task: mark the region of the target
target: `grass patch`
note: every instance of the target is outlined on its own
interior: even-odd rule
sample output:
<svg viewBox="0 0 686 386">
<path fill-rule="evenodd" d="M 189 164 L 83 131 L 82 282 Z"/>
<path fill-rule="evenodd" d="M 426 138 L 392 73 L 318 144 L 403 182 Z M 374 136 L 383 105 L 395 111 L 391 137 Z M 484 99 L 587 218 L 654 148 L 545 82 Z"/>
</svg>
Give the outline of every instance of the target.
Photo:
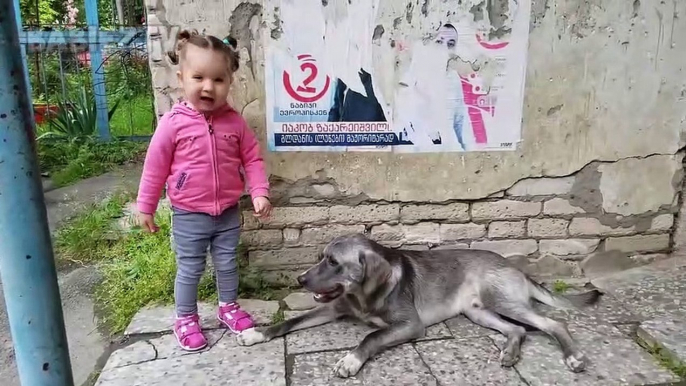
<svg viewBox="0 0 686 386">
<path fill-rule="evenodd" d="M 54 141 L 47 140 L 38 142 L 38 158 L 41 172 L 49 173 L 55 186 L 66 186 L 79 180 L 103 174 L 127 163 L 140 160 L 144 155 L 147 148 L 147 143 L 124 141 L 112 141 L 107 143 L 90 140 L 81 142 L 69 141 Z"/>
<path fill-rule="evenodd" d="M 676 358 L 667 350 L 659 344 L 653 345 L 649 343 L 637 336 L 636 339 L 639 345 L 648 351 L 658 362 L 662 367 L 671 371 L 682 379 L 686 379 L 686 364 Z"/>
<path fill-rule="evenodd" d="M 57 233 L 55 243 L 58 261 L 85 263 L 99 262 L 104 281 L 98 286 L 95 296 L 105 326 L 114 334 L 124 330 L 138 310 L 150 304 L 173 304 L 176 263 L 170 239 L 171 225 L 171 215 L 168 209 L 161 208 L 156 215 L 156 221 L 161 230 L 152 235 L 136 227 L 124 233 L 117 229 L 116 223 L 125 213 L 126 203 L 131 201 L 133 195 L 122 193 L 86 211 L 72 220 Z M 269 300 L 277 299 L 278 292 L 270 286 L 259 271 L 248 267 L 244 248 L 239 245 L 239 297 Z M 214 273 L 208 269 L 199 286 L 199 300 L 213 302 L 218 301 Z"/>
<path fill-rule="evenodd" d="M 156 220 L 161 232 L 148 234 L 138 230 L 131 233 L 112 246 L 108 252 L 109 258 L 101 265 L 104 279 L 96 292 L 96 299 L 104 313 L 103 322 L 114 334 L 123 331 L 137 311 L 148 304 L 173 303 L 174 282 L 176 265 L 169 238 L 170 224 L 169 214 L 159 213 Z"/>
<path fill-rule="evenodd" d="M 272 315 L 271 323 L 272 325 L 280 323 L 284 321 L 285 319 L 285 313 L 283 309 L 282 308 L 278 308 L 280 309 Z"/>
<path fill-rule="evenodd" d="M 155 125 L 155 114 L 153 104 L 153 97 L 151 93 L 135 95 L 131 100 L 122 100 L 114 114 L 110 120 L 110 131 L 113 136 L 133 136 L 150 135 L 153 133 Z"/>
<path fill-rule="evenodd" d="M 571 287 L 572 286 L 562 280 L 556 280 L 553 285 L 553 290 L 555 293 L 562 294 L 568 291 Z"/>
<path fill-rule="evenodd" d="M 124 215 L 126 203 L 131 201 L 134 197 L 132 193 L 118 193 L 101 203 L 89 207 L 80 214 L 67 222 L 56 233 L 54 243 L 58 267 L 73 263 L 84 264 L 105 258 L 112 246 L 116 241 L 116 231 L 114 223 Z"/>
</svg>

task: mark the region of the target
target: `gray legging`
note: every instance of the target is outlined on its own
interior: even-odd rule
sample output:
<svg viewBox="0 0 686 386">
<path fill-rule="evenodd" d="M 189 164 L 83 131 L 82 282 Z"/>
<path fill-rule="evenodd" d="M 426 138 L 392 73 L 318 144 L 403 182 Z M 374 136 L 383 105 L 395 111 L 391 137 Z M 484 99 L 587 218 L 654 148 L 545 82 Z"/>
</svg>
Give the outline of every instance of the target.
<svg viewBox="0 0 686 386">
<path fill-rule="evenodd" d="M 239 279 L 236 252 L 240 235 L 240 217 L 238 205 L 234 205 L 218 216 L 213 216 L 203 213 L 189 212 L 173 207 L 172 228 L 174 249 L 176 254 L 177 270 L 175 285 L 176 316 L 188 316 L 198 312 L 197 303 L 199 282 L 205 270 L 207 251 L 209 245 L 217 280 L 217 287 L 220 302 L 229 303 L 237 301 L 238 283 Z"/>
</svg>

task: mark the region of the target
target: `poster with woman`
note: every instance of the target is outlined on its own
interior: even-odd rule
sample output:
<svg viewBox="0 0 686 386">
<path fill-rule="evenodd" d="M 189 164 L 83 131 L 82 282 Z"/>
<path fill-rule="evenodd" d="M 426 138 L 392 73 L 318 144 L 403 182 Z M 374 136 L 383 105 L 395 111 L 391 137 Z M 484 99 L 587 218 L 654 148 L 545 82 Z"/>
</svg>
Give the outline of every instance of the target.
<svg viewBox="0 0 686 386">
<path fill-rule="evenodd" d="M 319 0 L 281 0 L 278 12 L 280 36 L 266 36 L 265 54 L 268 142 L 271 151 L 349 151 L 452 152 L 513 150 L 521 139 L 521 125 L 529 26 L 530 1 L 502 0 L 509 5 L 501 20 L 489 20 L 489 9 L 475 15 L 473 2 L 483 5 L 484 1 L 472 0 L 448 7 L 440 2 L 418 13 L 408 4 L 404 17 L 397 17 L 398 8 L 384 0 L 354 0 L 339 2 L 323 2 Z M 420 16 L 414 23 L 409 11 Z"/>
</svg>

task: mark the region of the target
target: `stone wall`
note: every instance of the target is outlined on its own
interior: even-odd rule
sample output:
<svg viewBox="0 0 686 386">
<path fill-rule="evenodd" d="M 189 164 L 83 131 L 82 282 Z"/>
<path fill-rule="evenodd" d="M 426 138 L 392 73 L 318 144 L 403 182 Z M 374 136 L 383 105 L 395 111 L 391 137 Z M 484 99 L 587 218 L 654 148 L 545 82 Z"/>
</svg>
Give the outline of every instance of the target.
<svg viewBox="0 0 686 386">
<path fill-rule="evenodd" d="M 522 141 L 516 151 L 403 155 L 388 153 L 265 153 L 274 190 L 275 216 L 269 223 L 259 224 L 246 215 L 244 240 L 250 247 L 251 265 L 267 268 L 275 281 L 280 277 L 275 272 L 295 272 L 315 260 L 316 248 L 337 233 L 361 230 L 389 245 L 422 248 L 480 247 L 501 251 L 536 273 L 556 275 L 595 274 L 643 263 L 671 250 L 673 229 L 680 199 L 686 110 L 686 62 L 682 61 L 686 38 L 686 2 L 650 0 L 533 0 L 523 121 Z M 180 95 L 174 68 L 163 53 L 173 47 L 173 37 L 179 27 L 190 27 L 221 36 L 230 33 L 238 38 L 242 60 L 230 101 L 243 114 L 264 145 L 265 137 L 264 45 L 281 38 L 278 0 L 147 0 L 150 57 L 158 114 L 163 114 Z M 386 32 L 375 41 L 373 54 L 390 78 L 393 74 L 395 39 L 418 39 L 441 23 L 446 13 L 460 6 L 480 18 L 488 18 L 491 3 L 484 0 L 447 1 L 431 0 L 417 6 L 415 0 L 380 0 L 377 23 Z"/>
<path fill-rule="evenodd" d="M 483 200 L 467 201 L 452 200 L 441 203 L 411 203 L 350 199 L 336 193 L 336 188 L 325 181 L 311 183 L 312 188 L 289 195 L 291 189 L 274 198 L 283 205 L 275 208 L 272 218 L 263 222 L 257 221 L 250 211 L 243 212 L 243 242 L 248 247 L 250 265 L 266 271 L 271 280 L 282 283 L 293 283 L 293 277 L 317 260 L 317 255 L 323 246 L 335 236 L 351 233 L 363 233 L 389 247 L 427 250 L 473 248 L 492 250 L 512 259 L 527 272 L 540 276 L 592 276 L 613 270 L 624 269 L 664 257 L 671 247 L 670 237 L 678 207 L 677 192 L 671 180 L 665 179 L 663 185 L 650 187 L 664 196 L 670 204 L 647 208 L 638 215 L 631 215 L 633 208 L 627 202 L 603 203 L 600 190 L 588 186 L 604 182 L 600 169 L 611 176 L 613 168 L 637 167 L 631 159 L 615 163 L 593 163 L 575 175 L 558 178 L 523 179 L 504 192 Z M 654 171 L 670 175 L 679 174 L 670 160 L 657 157 L 645 161 Z M 625 215 L 609 214 L 604 209 L 615 204 L 618 212 L 624 210 Z"/>
</svg>

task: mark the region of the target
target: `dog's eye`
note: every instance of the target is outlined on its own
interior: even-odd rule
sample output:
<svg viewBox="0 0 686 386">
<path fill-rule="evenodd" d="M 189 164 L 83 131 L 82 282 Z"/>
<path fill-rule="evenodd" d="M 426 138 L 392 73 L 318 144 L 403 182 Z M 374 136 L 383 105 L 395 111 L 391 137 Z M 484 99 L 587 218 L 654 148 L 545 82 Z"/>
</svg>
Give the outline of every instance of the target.
<svg viewBox="0 0 686 386">
<path fill-rule="evenodd" d="M 332 266 L 337 266 L 338 264 L 338 263 L 334 258 L 330 257 L 327 260 L 328 264 Z"/>
</svg>

